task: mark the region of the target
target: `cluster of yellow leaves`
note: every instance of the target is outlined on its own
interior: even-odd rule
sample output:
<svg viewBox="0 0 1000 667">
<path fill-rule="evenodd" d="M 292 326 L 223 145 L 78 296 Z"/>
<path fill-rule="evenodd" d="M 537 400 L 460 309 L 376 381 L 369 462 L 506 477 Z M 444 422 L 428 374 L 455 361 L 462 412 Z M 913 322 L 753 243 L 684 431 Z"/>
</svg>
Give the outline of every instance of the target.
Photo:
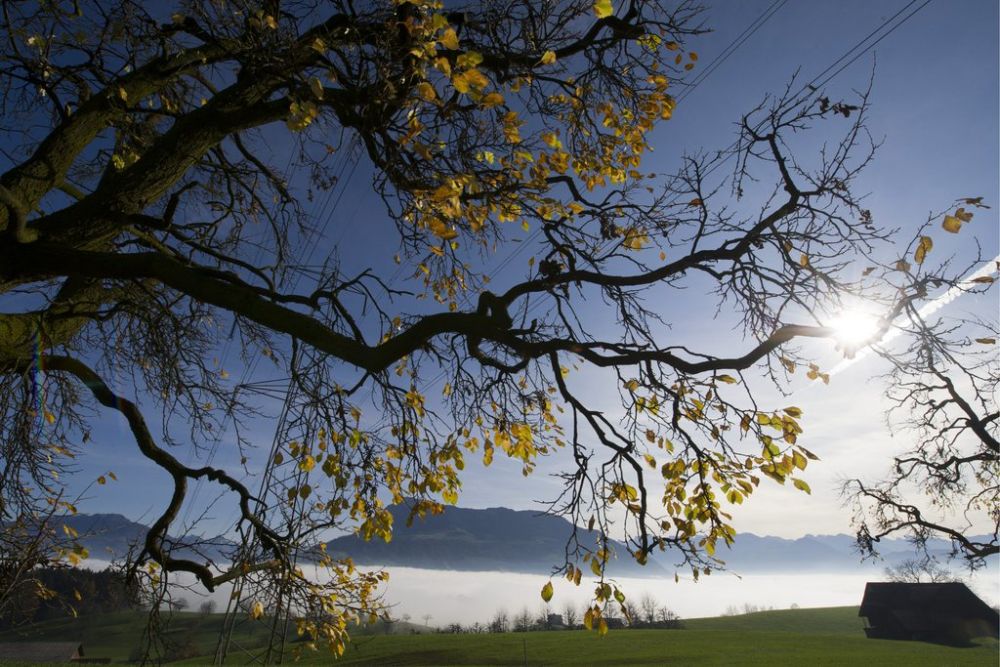
<svg viewBox="0 0 1000 667">
<path fill-rule="evenodd" d="M 293 131 L 303 131 L 318 116 L 319 110 L 318 106 L 313 102 L 309 100 L 297 100 L 290 103 L 289 115 L 286 120 L 286 124 L 289 129 Z"/>
<path fill-rule="evenodd" d="M 576 85 L 568 75 L 560 92 L 549 97 L 553 112 L 546 119 L 551 125 L 525 137 L 525 120 L 520 117 L 514 97 L 537 84 L 530 75 L 494 81 L 489 70 L 481 66 L 485 57 L 463 41 L 460 27 L 451 23 L 435 2 L 415 3 L 421 11 L 407 18 L 404 26 L 410 36 L 410 54 L 416 62 L 407 115 L 397 143 L 412 155 L 432 163 L 448 148 L 440 136 L 429 137 L 428 127 L 440 128 L 443 115 L 452 114 L 457 94 L 465 107 L 480 111 L 483 127 L 496 127 L 506 144 L 475 152 L 476 165 L 467 171 L 427 172 L 438 183 L 430 189 L 411 191 L 404 217 L 414 228 L 428 232 L 428 256 L 419 263 L 425 285 L 437 301 L 454 309 L 457 293 L 466 289 L 468 268 L 453 260 L 461 237 L 467 234 L 487 248 L 491 223 L 517 222 L 528 229 L 525 211 L 529 208 L 546 220 L 571 219 L 585 210 L 578 202 L 565 202 L 549 195 L 552 175 L 574 175 L 590 190 L 644 177 L 638 171 L 642 155 L 650 148 L 645 137 L 657 122 L 671 117 L 676 102 L 666 92 L 669 80 L 652 62 L 645 86 L 626 92 L 627 101 L 607 102 L 598 106 L 597 117 L 607 131 L 595 133 L 580 120 L 592 115 L 592 91 Z M 646 230 L 625 227 L 619 231 L 626 248 L 638 250 L 648 245 Z M 662 47 L 676 52 L 678 45 L 654 35 L 642 35 L 642 46 L 652 51 Z M 593 4 L 594 15 L 600 19 L 614 15 L 614 4 L 608 0 Z M 538 54 L 537 67 L 544 68 L 558 63 L 557 52 L 545 49 Z M 290 126 L 303 127 L 311 120 L 308 107 L 290 115 Z"/>
<path fill-rule="evenodd" d="M 379 588 L 389 578 L 385 571 L 367 572 L 358 571 L 350 559 L 333 559 L 326 552 L 323 544 L 318 565 L 325 573 L 315 579 L 307 579 L 301 567 L 280 573 L 294 602 L 316 613 L 298 615 L 294 621 L 298 637 L 307 638 L 297 643 L 293 651 L 293 659 L 298 660 L 304 650 L 316 650 L 322 647 L 339 658 L 344 654 L 349 637 L 348 630 L 351 624 L 374 623 L 384 611 L 379 595 Z M 251 620 L 262 620 L 268 613 L 262 601 L 254 600 L 247 611 Z"/>
</svg>

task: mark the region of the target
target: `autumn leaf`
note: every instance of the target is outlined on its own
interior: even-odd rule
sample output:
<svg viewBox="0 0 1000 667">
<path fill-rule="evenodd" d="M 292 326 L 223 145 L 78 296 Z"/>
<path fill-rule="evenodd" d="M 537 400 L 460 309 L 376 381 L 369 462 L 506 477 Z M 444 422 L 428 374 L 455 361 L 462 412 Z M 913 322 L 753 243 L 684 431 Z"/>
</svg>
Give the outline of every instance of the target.
<svg viewBox="0 0 1000 667">
<path fill-rule="evenodd" d="M 648 234 L 641 228 L 630 227 L 626 231 L 623 243 L 624 246 L 632 250 L 642 250 L 649 241 Z"/>
<path fill-rule="evenodd" d="M 556 62 L 557 57 L 554 51 L 548 49 L 542 56 L 539 62 L 543 65 L 550 65 Z"/>
<path fill-rule="evenodd" d="M 316 77 L 312 77 L 309 82 L 310 89 L 314 96 L 318 99 L 323 99 L 324 92 L 324 88 L 322 82 Z"/>
<path fill-rule="evenodd" d="M 976 338 L 975 341 L 981 344 L 992 345 L 997 343 L 996 338 Z"/>
<path fill-rule="evenodd" d="M 811 490 L 808 484 L 804 480 L 798 479 L 794 479 L 793 482 L 794 487 L 807 493 L 811 495 Z"/>
<path fill-rule="evenodd" d="M 927 236 L 921 236 L 917 247 L 914 254 L 914 258 L 917 264 L 922 264 L 924 261 L 928 252 L 933 248 L 933 242 L 931 238 Z"/>
<path fill-rule="evenodd" d="M 607 18 L 613 14 L 614 10 L 611 0 L 597 0 L 593 5 L 593 10 L 596 16 L 600 19 Z"/>
<path fill-rule="evenodd" d="M 942 224 L 942 228 L 949 233 L 957 233 L 961 230 L 962 222 L 957 217 L 950 215 L 946 215 Z"/>
<path fill-rule="evenodd" d="M 438 40 L 444 48 L 451 50 L 458 50 L 460 46 L 456 31 L 449 26 L 439 38 Z"/>
<path fill-rule="evenodd" d="M 541 596 L 543 600 L 547 603 L 552 599 L 553 595 L 553 586 L 551 581 L 545 584 L 541 590 Z"/>
</svg>

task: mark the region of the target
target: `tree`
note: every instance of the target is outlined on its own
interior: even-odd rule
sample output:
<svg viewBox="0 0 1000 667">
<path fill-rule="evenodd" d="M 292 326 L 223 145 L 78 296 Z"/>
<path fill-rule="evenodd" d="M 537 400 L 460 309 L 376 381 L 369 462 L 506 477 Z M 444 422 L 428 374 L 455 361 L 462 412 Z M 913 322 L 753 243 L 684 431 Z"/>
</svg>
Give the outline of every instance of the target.
<svg viewBox="0 0 1000 667">
<path fill-rule="evenodd" d="M 198 609 L 200 614 L 204 616 L 208 616 L 213 614 L 216 612 L 217 606 L 216 602 L 212 599 L 208 599 L 201 602 Z"/>
<path fill-rule="evenodd" d="M 855 507 L 859 544 L 865 553 L 876 553 L 880 539 L 895 534 L 907 535 L 924 553 L 922 562 L 929 563 L 933 560 L 927 549 L 928 539 L 942 538 L 951 542 L 953 555 L 961 556 L 972 570 L 984 565 L 987 558 L 1000 552 L 1000 415 L 995 389 L 1000 383 L 1000 358 L 996 351 L 1000 323 L 996 319 L 925 315 L 915 304 L 906 304 L 899 326 L 904 343 L 884 346 L 878 353 L 890 364 L 884 379 L 892 405 L 886 419 L 891 430 L 912 439 L 913 447 L 894 457 L 889 474 L 881 481 L 849 480 L 843 489 Z M 963 281 L 942 278 L 941 271 L 916 271 L 910 293 L 926 292 L 929 285 L 946 285 L 953 294 L 987 289 L 994 284 L 993 270 L 968 272 L 973 276 Z M 942 220 L 943 230 L 955 233 L 973 217 L 972 208 L 987 208 L 980 197 L 957 201 L 955 209 L 932 217 L 930 221 Z M 987 535 L 975 534 L 977 518 L 993 526 Z M 931 236 L 921 236 L 919 243 L 931 247 Z"/>
<path fill-rule="evenodd" d="M 393 525 L 381 499 L 413 498 L 411 519 L 457 501 L 466 456 L 509 456 L 530 473 L 540 456 L 568 447 L 575 461 L 551 510 L 598 531 L 596 543 L 571 536 L 561 572 L 579 584 L 584 565 L 602 578 L 586 627 L 606 628 L 599 609 L 622 592 L 603 582 L 612 517 L 621 509 L 628 555 L 641 563 L 654 551 L 674 547 L 698 574 L 715 565 L 714 548 L 735 535 L 725 504 L 742 504 L 765 478 L 809 491 L 800 474 L 814 456 L 798 442 L 801 412 L 796 406 L 762 405 L 743 375 L 761 373 L 780 385 L 802 360 L 794 341 L 832 335 L 823 318 L 855 284 L 850 265 L 889 239 L 850 193 L 850 184 L 872 154 L 863 123 L 866 100 L 833 103 L 817 91 L 793 89 L 743 118 L 738 142 L 717 154 L 688 156 L 668 179 L 652 179 L 640 169 L 653 127 L 671 117 L 676 102 L 669 92 L 698 61 L 685 42 L 702 30 L 691 4 L 505 0 L 448 12 L 433 2 L 186 2 L 155 10 L 130 0 L 69 0 L 49 3 L 4 3 L 0 60 L 9 167 L 0 177 L 0 433 L 6 467 L 0 500 L 3 524 L 60 502 L 58 478 L 89 436 L 95 410 L 125 418 L 137 452 L 170 474 L 173 493 L 133 560 L 164 574 L 190 572 L 207 591 L 245 576 L 284 581 L 300 609 L 330 608 L 323 628 L 305 628 L 341 653 L 348 620 L 381 610 L 376 590 L 385 575 L 358 573 L 349 562 L 323 557 L 329 573 L 319 584 L 294 567 L 295 544 L 261 517 L 261 504 L 234 469 L 184 464 L 168 445 L 202 446 L 225 428 L 236 435 L 243 458 L 253 457 L 242 430 L 257 412 L 249 380 L 238 382 L 214 361 L 231 338 L 245 361 L 266 357 L 285 373 L 308 436 L 287 446 L 307 479 L 288 494 L 308 502 L 309 538 L 335 526 L 388 540 Z M 371 268 L 348 274 L 341 261 L 357 247 L 331 247 L 321 267 L 304 267 L 297 254 L 322 234 L 303 203 L 336 185 L 338 158 L 358 146 L 398 238 L 398 282 L 372 254 Z M 165 537 L 198 480 L 217 484 L 237 498 L 242 526 L 263 544 L 262 557 L 224 569 L 172 555 Z M 695 283 L 743 318 L 745 334 L 722 355 L 670 336 L 670 314 L 650 305 Z M 521 229 L 531 230 L 529 272 L 491 284 L 486 261 Z M 844 138 L 813 159 L 789 156 L 784 136 L 833 122 Z M 619 390 L 622 422 L 593 403 L 577 377 L 601 373 Z M 732 156 L 737 160 L 728 189 L 707 178 Z M 274 138 L 294 146 L 286 156 L 268 150 Z M 445 381 L 440 397 L 426 391 L 439 373 Z M 256 601 L 247 612 L 259 618 L 265 602 Z"/>
<path fill-rule="evenodd" d="M 949 571 L 932 558 L 925 558 L 921 559 L 908 559 L 896 565 L 887 567 L 884 575 L 892 582 L 908 583 L 939 583 L 960 581 Z"/>
<path fill-rule="evenodd" d="M 579 619 L 577 608 L 575 604 L 571 602 L 567 602 L 563 607 L 562 613 L 566 627 L 570 629 L 575 629 L 578 623 Z"/>
<path fill-rule="evenodd" d="M 671 629 L 682 629 L 684 625 L 678 614 L 666 607 L 660 607 L 657 611 L 657 622 L 660 627 Z"/>
<path fill-rule="evenodd" d="M 533 629 L 533 618 L 527 607 L 524 607 L 521 611 L 515 615 L 512 621 L 513 629 L 514 632 L 527 632 Z"/>
<path fill-rule="evenodd" d="M 644 593 L 640 599 L 639 603 L 639 607 L 641 611 L 641 620 L 651 626 L 656 621 L 657 607 L 658 607 L 656 599 L 648 593 Z"/>
<path fill-rule="evenodd" d="M 510 623 L 509 616 L 506 610 L 500 608 L 494 615 L 489 624 L 489 632 L 494 633 L 505 633 L 510 631 Z"/>
</svg>

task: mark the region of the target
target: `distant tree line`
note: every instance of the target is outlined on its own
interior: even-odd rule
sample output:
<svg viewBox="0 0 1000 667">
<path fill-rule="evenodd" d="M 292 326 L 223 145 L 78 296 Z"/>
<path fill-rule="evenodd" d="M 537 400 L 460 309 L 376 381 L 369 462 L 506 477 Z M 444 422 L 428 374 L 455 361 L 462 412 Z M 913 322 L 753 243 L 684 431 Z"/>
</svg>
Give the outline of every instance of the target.
<svg viewBox="0 0 1000 667">
<path fill-rule="evenodd" d="M 120 572 L 110 568 L 99 571 L 64 567 L 44 567 L 33 570 L 29 585 L 19 586 L 10 593 L 13 597 L 12 604 L 6 606 L 6 613 L 0 616 L 0 628 L 7 629 L 21 624 L 37 622 L 58 617 L 111 612 L 134 608 L 138 602 L 136 596 L 128 588 Z"/>
<path fill-rule="evenodd" d="M 545 604 L 533 613 L 526 607 L 513 615 L 503 608 L 497 610 L 487 623 L 476 622 L 471 624 L 452 623 L 437 629 L 440 634 L 466 634 L 574 630 L 583 628 L 581 620 L 588 605 L 584 604 L 582 611 L 571 603 L 567 603 L 558 612 Z M 614 616 L 607 612 L 604 618 L 611 629 L 683 629 L 684 625 L 679 616 L 668 608 L 659 604 L 647 593 L 636 603 L 627 601 L 623 604 L 624 612 L 621 616 Z"/>
</svg>

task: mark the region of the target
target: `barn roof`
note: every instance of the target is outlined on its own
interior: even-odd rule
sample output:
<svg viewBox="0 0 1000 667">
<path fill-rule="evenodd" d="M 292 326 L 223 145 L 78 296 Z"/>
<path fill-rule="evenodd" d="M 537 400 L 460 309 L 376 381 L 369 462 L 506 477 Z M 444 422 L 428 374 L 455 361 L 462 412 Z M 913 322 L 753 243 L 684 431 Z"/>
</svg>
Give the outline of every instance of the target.
<svg viewBox="0 0 1000 667">
<path fill-rule="evenodd" d="M 70 662 L 72 658 L 83 657 L 83 647 L 81 642 L 22 642 L 0 643 L 0 662 L 11 661 L 46 663 Z"/>
<path fill-rule="evenodd" d="M 935 616 L 946 615 L 980 618 L 989 620 L 997 618 L 997 612 L 991 608 L 961 582 L 924 583 L 868 582 L 858 616 L 867 616 L 882 609 L 891 608 L 898 614 L 916 620 L 926 616 L 926 612 L 933 611 Z"/>
<path fill-rule="evenodd" d="M 956 643 L 968 642 L 972 637 L 995 635 L 1000 631 L 1000 614 L 990 607 L 963 584 L 955 582 L 941 583 L 915 583 L 869 582 L 858 615 L 867 618 L 866 633 L 869 637 L 884 639 L 905 639 Z"/>
</svg>

